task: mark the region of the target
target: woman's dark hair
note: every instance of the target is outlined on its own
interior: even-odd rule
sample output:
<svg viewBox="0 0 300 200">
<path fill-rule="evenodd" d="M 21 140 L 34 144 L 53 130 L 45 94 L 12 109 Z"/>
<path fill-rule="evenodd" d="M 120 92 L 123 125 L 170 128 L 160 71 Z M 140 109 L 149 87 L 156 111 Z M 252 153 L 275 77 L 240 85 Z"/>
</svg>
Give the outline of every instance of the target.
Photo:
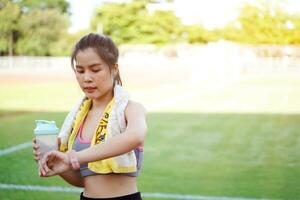
<svg viewBox="0 0 300 200">
<path fill-rule="evenodd" d="M 113 41 L 109 36 L 101 35 L 93 33 L 88 33 L 90 34 L 86 35 L 79 40 L 75 46 L 71 56 L 71 65 L 74 70 L 74 64 L 75 58 L 78 52 L 84 50 L 88 48 L 93 48 L 100 58 L 108 65 L 111 72 L 113 65 L 118 63 L 118 59 L 119 53 L 118 49 Z M 122 82 L 120 76 L 119 69 L 114 80 L 117 84 L 122 85 Z"/>
</svg>

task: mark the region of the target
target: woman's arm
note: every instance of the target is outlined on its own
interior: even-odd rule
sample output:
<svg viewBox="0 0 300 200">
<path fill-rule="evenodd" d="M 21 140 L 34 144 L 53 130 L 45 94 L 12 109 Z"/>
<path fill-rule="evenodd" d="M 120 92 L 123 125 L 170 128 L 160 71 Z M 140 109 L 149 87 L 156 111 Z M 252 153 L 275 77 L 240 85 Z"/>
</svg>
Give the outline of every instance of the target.
<svg viewBox="0 0 300 200">
<path fill-rule="evenodd" d="M 127 126 L 125 132 L 119 135 L 113 137 L 103 143 L 98 144 L 90 148 L 77 152 L 76 153 L 79 163 L 82 164 L 104 159 L 120 155 L 129 152 L 134 149 L 139 145 L 143 144 L 147 131 L 146 114 L 144 107 L 140 104 L 135 102 L 129 101 L 128 105 L 125 111 L 125 115 L 127 122 Z"/>
<path fill-rule="evenodd" d="M 78 187 L 84 187 L 83 178 L 82 179 L 81 175 L 79 171 L 72 170 L 71 170 L 64 172 L 58 175 L 62 178 L 67 182 L 72 185 Z"/>
<path fill-rule="evenodd" d="M 80 164 L 83 164 L 96 161 L 105 159 L 123 154 L 129 152 L 134 149 L 138 146 L 143 144 L 147 131 L 146 117 L 146 113 L 144 108 L 141 104 L 135 103 L 130 101 L 127 106 L 125 111 L 125 115 L 127 122 L 127 126 L 125 131 L 121 134 L 113 137 L 103 143 L 98 144 L 90 148 L 77 152 L 76 151 L 76 156 Z M 52 151 L 46 154 L 48 154 L 42 162 L 41 172 L 41 176 L 51 176 L 64 173 L 71 170 L 71 162 L 69 156 L 65 153 L 57 151 Z M 58 165 L 53 164 L 54 168 L 50 166 L 47 166 L 48 160 L 50 164 L 56 161 L 61 163 Z M 76 181 L 76 184 L 81 185 L 81 183 Z M 62 178 L 67 178 L 68 173 L 67 175 Z"/>
</svg>

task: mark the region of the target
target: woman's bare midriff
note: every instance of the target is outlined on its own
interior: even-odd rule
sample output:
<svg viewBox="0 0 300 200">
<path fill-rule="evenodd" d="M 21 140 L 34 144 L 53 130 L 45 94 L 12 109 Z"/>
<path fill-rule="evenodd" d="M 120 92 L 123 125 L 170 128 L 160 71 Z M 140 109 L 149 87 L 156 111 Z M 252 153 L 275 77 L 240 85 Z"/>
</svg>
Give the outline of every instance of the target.
<svg viewBox="0 0 300 200">
<path fill-rule="evenodd" d="M 93 175 L 85 177 L 84 178 L 84 196 L 92 198 L 105 198 L 121 196 L 122 196 L 130 194 L 135 193 L 139 190 L 137 190 L 136 177 L 132 177 L 124 175 L 114 174 L 108 174 L 106 175 Z"/>
</svg>

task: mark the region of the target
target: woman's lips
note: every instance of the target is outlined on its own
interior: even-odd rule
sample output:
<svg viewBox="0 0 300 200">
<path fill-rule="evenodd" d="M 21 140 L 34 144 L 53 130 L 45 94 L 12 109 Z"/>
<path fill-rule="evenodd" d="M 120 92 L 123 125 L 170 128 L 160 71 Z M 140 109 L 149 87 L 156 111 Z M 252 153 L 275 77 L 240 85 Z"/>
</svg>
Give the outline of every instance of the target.
<svg viewBox="0 0 300 200">
<path fill-rule="evenodd" d="M 89 93 L 95 92 L 94 91 L 98 88 L 95 87 L 84 87 L 84 90 Z"/>
</svg>

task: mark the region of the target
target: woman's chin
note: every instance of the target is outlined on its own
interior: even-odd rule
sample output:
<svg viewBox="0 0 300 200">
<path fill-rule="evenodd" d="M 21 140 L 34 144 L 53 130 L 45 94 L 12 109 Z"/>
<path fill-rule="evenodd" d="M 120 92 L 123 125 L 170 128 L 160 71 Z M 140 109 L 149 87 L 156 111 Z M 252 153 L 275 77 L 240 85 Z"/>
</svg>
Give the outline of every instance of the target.
<svg viewBox="0 0 300 200">
<path fill-rule="evenodd" d="M 92 93 L 87 93 L 85 92 L 86 97 L 88 97 L 90 99 L 96 99 L 100 96 Z"/>
</svg>

